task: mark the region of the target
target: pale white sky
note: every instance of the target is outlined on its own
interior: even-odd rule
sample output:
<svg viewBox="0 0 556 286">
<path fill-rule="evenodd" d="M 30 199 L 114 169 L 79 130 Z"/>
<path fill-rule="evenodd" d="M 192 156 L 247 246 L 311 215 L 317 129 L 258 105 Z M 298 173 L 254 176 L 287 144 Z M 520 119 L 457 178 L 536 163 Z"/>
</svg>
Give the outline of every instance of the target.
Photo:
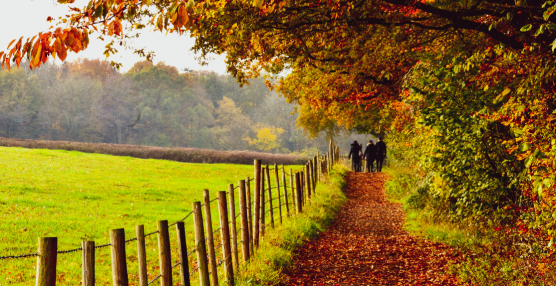
<svg viewBox="0 0 556 286">
<path fill-rule="evenodd" d="M 67 14 L 68 5 L 60 5 L 54 0 L 0 0 L 0 50 L 5 51 L 11 40 L 24 36 L 25 38 L 38 34 L 38 32 L 47 31 L 51 24 L 45 21 L 49 15 L 55 18 Z M 154 63 L 163 61 L 170 65 L 177 67 L 180 71 L 186 68 L 194 70 L 209 70 L 222 74 L 226 73 L 225 65 L 223 56 L 213 56 L 208 66 L 201 66 L 195 58 L 194 54 L 190 49 L 194 43 L 194 39 L 187 36 L 178 36 L 174 34 L 166 34 L 144 30 L 140 38 L 129 43 L 136 48 L 146 47 L 145 51 L 155 51 Z M 109 41 L 101 41 L 93 33 L 90 37 L 90 45 L 86 50 L 77 54 L 68 51 L 67 61 L 72 61 L 79 58 L 105 59 L 103 53 L 104 47 Z M 133 54 L 133 51 L 120 48 L 118 54 L 112 56 L 108 59 L 124 64 L 120 72 L 125 72 L 142 58 Z M 77 0 L 73 6 L 82 8 L 89 1 L 85 0 Z M 60 63 L 59 59 L 55 60 Z"/>
</svg>

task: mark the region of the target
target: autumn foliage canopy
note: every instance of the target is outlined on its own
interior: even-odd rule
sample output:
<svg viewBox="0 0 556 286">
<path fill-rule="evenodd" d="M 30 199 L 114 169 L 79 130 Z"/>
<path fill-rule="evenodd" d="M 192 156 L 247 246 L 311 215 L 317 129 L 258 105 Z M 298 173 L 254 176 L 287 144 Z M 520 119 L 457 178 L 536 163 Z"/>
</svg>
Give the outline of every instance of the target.
<svg viewBox="0 0 556 286">
<path fill-rule="evenodd" d="M 85 7 L 75 8 L 72 0 L 57 0 L 71 7 L 72 14 L 54 21 L 55 28 L 28 39 L 15 39 L 0 56 L 3 66 L 18 65 L 26 57 L 34 69 L 51 57 L 65 59 L 68 51 L 78 52 L 87 48 L 93 30 L 112 40 L 106 47 L 106 54 L 116 53 L 116 45 L 123 45 L 140 30 L 147 28 L 165 32 L 191 35 L 197 39 L 194 48 L 201 58 L 213 53 L 226 55 L 227 70 L 242 84 L 262 75 L 269 77 L 267 84 L 281 92 L 288 100 L 299 104 L 300 123 L 314 134 L 337 125 L 365 132 L 388 133 L 400 151 L 405 148 L 405 156 L 413 156 L 424 179 L 423 188 L 430 206 L 454 220 L 481 223 L 490 218 L 487 226 L 529 239 L 543 247 L 551 247 L 556 226 L 552 221 L 556 214 L 556 79 L 555 75 L 556 21 L 556 2 L 540 0 L 434 0 L 311 0 L 207 0 L 203 1 L 137 0 L 91 0 Z M 137 53 L 148 57 L 153 56 L 139 49 Z"/>
</svg>

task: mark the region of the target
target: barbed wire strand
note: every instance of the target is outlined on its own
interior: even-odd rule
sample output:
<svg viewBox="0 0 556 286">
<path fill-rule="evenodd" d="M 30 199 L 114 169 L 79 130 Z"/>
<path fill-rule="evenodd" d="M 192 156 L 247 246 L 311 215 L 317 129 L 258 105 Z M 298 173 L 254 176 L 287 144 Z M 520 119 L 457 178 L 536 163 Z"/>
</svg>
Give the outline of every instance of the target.
<svg viewBox="0 0 556 286">
<path fill-rule="evenodd" d="M 24 254 L 18 255 L 0 256 L 0 260 L 11 259 L 17 259 L 31 257 L 35 257 L 39 255 L 38 252 L 36 252 L 34 253 Z"/>
<path fill-rule="evenodd" d="M 81 251 L 84 249 L 81 247 L 78 248 L 69 250 L 59 251 L 56 252 L 59 254 L 63 254 L 75 252 L 80 251 Z"/>
<path fill-rule="evenodd" d="M 157 276 L 146 285 L 150 285 L 151 284 L 162 276 L 160 273 L 158 276 Z"/>
<path fill-rule="evenodd" d="M 158 230 L 153 232 L 143 235 L 145 236 L 143 237 L 147 237 L 154 234 L 158 233 L 159 231 Z"/>
<path fill-rule="evenodd" d="M 138 239 L 136 236 L 135 238 L 129 239 L 125 241 L 125 243 L 132 242 L 132 241 L 136 241 Z"/>
<path fill-rule="evenodd" d="M 196 268 L 192 270 L 190 274 L 190 278 L 194 275 L 199 268 L 199 266 L 196 267 Z"/>
<path fill-rule="evenodd" d="M 95 249 L 105 248 L 106 247 L 111 246 L 111 243 L 108 243 L 106 244 L 95 246 Z"/>
</svg>

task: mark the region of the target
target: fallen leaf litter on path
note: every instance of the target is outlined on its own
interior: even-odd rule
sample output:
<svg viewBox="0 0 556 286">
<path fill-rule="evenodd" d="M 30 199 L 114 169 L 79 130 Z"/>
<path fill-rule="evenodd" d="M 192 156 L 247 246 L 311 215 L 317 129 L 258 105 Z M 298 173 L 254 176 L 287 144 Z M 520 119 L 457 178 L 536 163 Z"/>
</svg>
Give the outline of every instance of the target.
<svg viewBox="0 0 556 286">
<path fill-rule="evenodd" d="M 443 285 L 459 285 L 456 278 L 447 271 L 450 262 L 458 252 L 447 246 L 411 236 L 403 229 L 404 215 L 401 204 L 390 203 L 385 195 L 384 186 L 387 176 L 383 173 L 358 173 L 350 172 L 346 178 L 347 186 L 345 192 L 348 200 L 339 212 L 336 219 L 325 233 L 321 233 L 318 238 L 308 242 L 294 253 L 294 266 L 284 273 L 283 285 Z"/>
</svg>

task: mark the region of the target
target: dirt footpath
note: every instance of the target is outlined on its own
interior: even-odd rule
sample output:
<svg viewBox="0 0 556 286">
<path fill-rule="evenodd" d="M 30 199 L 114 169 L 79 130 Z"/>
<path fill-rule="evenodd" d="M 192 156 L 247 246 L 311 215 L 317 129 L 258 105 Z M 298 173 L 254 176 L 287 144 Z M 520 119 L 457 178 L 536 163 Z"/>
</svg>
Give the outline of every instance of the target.
<svg viewBox="0 0 556 286">
<path fill-rule="evenodd" d="M 346 195 L 349 199 L 340 211 L 336 220 L 327 231 L 295 252 L 293 268 L 285 273 L 284 285 L 459 285 L 455 277 L 446 273 L 449 263 L 457 255 L 455 250 L 441 244 L 434 243 L 408 235 L 403 229 L 404 215 L 401 205 L 388 202 L 384 192 L 384 184 L 387 177 L 384 173 L 352 173 L 347 176 Z"/>
</svg>

